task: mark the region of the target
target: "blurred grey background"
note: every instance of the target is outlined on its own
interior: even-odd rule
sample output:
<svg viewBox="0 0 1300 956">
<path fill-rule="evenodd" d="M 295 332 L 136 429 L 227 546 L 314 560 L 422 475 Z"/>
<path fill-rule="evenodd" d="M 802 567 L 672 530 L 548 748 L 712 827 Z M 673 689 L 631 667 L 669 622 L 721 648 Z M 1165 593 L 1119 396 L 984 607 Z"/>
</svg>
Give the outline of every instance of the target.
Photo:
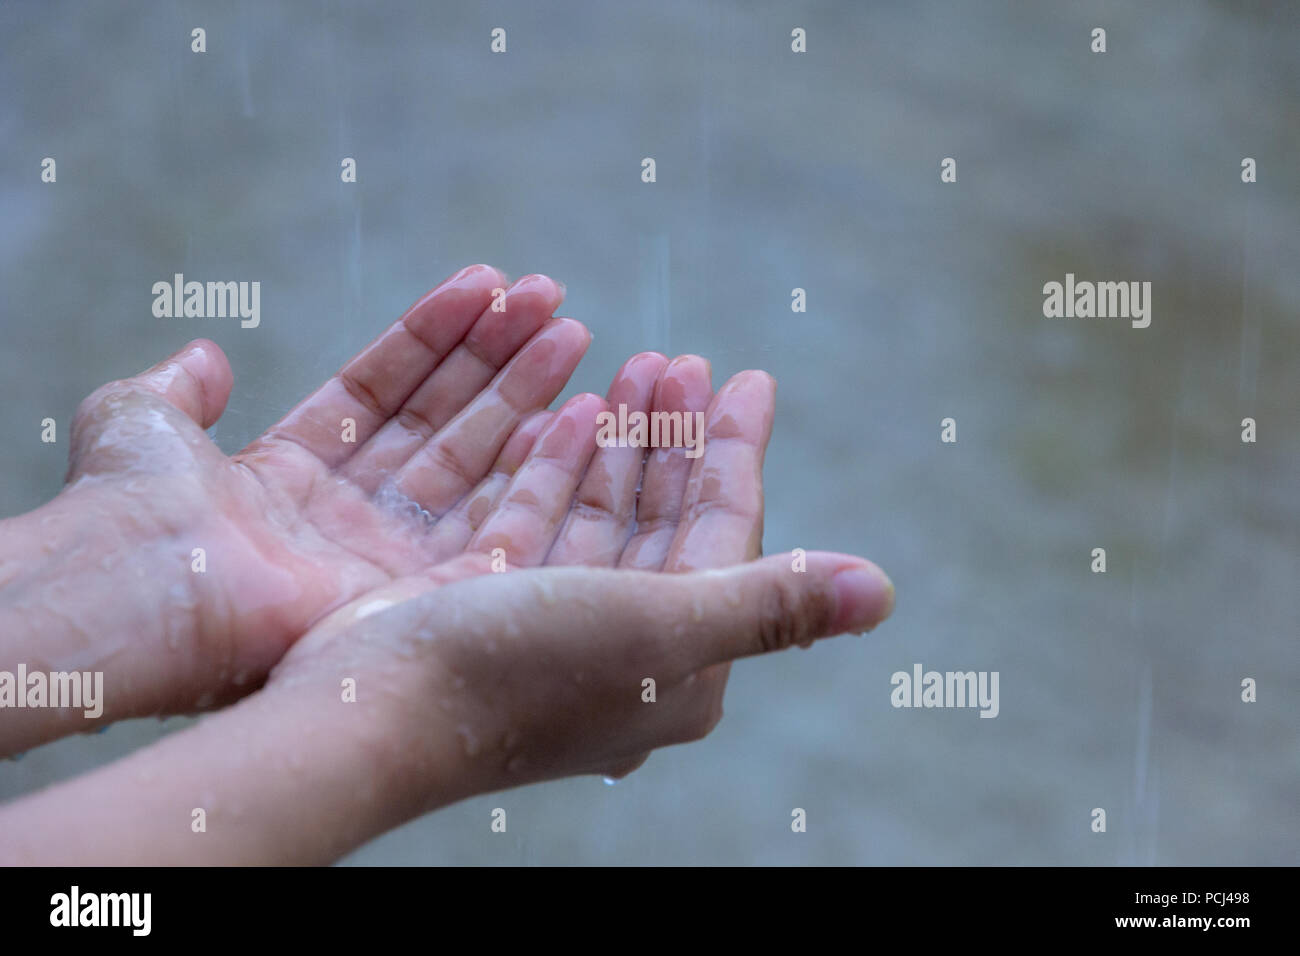
<svg viewBox="0 0 1300 956">
<path fill-rule="evenodd" d="M 405 826 L 353 854 L 351 864 L 495 863 L 1276 864 L 1300 860 L 1299 443 L 1300 6 L 1223 2 L 935 3 L 357 3 L 225 3 L 0 3 L 0 433 L 4 438 L 0 514 L 28 511 L 58 491 L 67 447 L 38 442 L 42 417 L 66 425 L 80 397 L 203 334 L 224 346 L 236 371 L 235 395 L 213 435 L 227 452 L 239 449 L 444 276 L 476 260 L 567 281 L 565 311 L 593 329 L 595 343 L 567 392 L 604 389 L 623 357 L 643 348 L 710 356 L 717 384 L 742 368 L 765 367 L 779 380 L 777 424 L 768 458 L 766 551 L 820 547 L 868 554 L 888 570 L 899 588 L 896 616 L 876 633 L 736 666 L 721 727 L 703 743 L 663 751 L 617 786 L 582 778 L 472 800 Z M 0 798 L 97 766 L 186 723 L 128 723 L 0 763 Z M 262 326 L 245 331 L 232 319 L 154 319 L 150 285 L 173 276 L 262 282 Z M 1069 272 L 1083 279 L 1152 281 L 1153 324 L 1043 318 L 1042 285 Z M 918 662 L 930 670 L 999 670 L 1001 711 L 892 709 L 889 676 Z M 490 833 L 489 812 L 508 808 L 509 834 Z M 1259 703 L 1241 703 L 1241 678 L 1259 680 Z M 940 419 L 957 419 L 958 443 L 940 444 Z M 1092 548 L 1107 548 L 1109 572 L 1090 573 Z M 44 156 L 57 158 L 58 184 L 39 181 Z M 1258 444 L 1239 441 L 1244 416 L 1258 420 Z M 357 158 L 358 183 L 339 182 L 344 156 Z M 958 182 L 939 182 L 942 158 L 958 160 Z M 1091 808 L 1107 809 L 1108 833 L 1091 833 Z M 489 52 L 492 28 L 507 29 L 507 53 Z M 1244 156 L 1258 160 L 1258 183 L 1240 182 Z M 791 833 L 791 808 L 807 810 L 808 833 Z M 1108 53 L 1089 52 L 1095 26 L 1107 29 Z M 190 52 L 191 28 L 206 28 L 207 53 Z M 792 28 L 807 30 L 807 54 L 791 53 Z M 808 312 L 791 313 L 792 288 L 807 290 Z M 656 158 L 658 182 L 640 182 L 645 156 Z"/>
</svg>

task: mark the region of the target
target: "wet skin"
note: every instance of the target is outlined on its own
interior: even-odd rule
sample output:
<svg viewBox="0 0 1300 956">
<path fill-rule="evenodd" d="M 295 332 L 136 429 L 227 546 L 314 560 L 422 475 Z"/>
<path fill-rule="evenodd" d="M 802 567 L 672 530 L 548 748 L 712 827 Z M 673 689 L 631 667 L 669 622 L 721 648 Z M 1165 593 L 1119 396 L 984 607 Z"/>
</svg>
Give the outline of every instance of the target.
<svg viewBox="0 0 1300 956">
<path fill-rule="evenodd" d="M 761 463 L 772 420 L 772 381 L 762 372 L 740 373 L 714 397 L 703 358 L 633 355 L 613 379 L 607 399 L 579 394 L 556 412 L 542 411 L 562 389 L 590 341 L 586 329 L 573 319 L 552 318 L 563 289 L 545 276 L 528 276 L 510 285 L 495 268 L 474 265 L 436 287 L 324 385 L 242 452 L 226 457 L 204 432 L 222 413 L 233 383 L 229 365 L 217 345 L 200 339 L 140 376 L 101 387 L 81 405 L 74 420 L 67 488 L 43 509 L 5 522 L 0 570 L 1 669 L 27 657 L 39 634 L 40 658 L 52 667 L 104 670 L 109 683 L 104 722 L 143 714 L 189 712 L 222 705 L 255 689 L 292 643 L 332 609 L 389 581 L 432 571 L 458 554 L 502 551 L 511 567 L 568 564 L 678 571 L 734 563 L 758 556 L 761 538 Z M 682 449 L 594 448 L 595 416 L 619 402 L 634 410 L 707 411 L 705 455 L 691 462 Z M 18 750 L 80 727 L 46 711 L 6 721 L 3 750 Z M 504 312 L 493 308 L 493 289 L 506 288 Z"/>
<path fill-rule="evenodd" d="M 248 449 L 226 458 L 202 431 L 220 415 L 231 389 L 230 369 L 217 346 L 200 340 L 143 375 L 101 388 L 77 412 L 68 487 L 45 508 L 6 522 L 0 565 L 0 668 L 37 654 L 49 669 L 102 668 L 109 679 L 103 719 L 241 702 L 120 762 L 0 809 L 0 860 L 8 862 L 325 863 L 393 825 L 472 794 L 578 773 L 627 774 L 659 746 L 700 738 L 718 722 L 730 660 L 875 626 L 893 609 L 893 587 L 879 569 L 855 556 L 810 552 L 801 568 L 784 555 L 756 562 L 762 535 L 762 461 L 772 425 L 774 384 L 763 372 L 742 372 L 713 394 L 707 361 L 636 354 L 617 373 L 606 398 L 580 394 L 554 412 L 542 410 L 559 392 L 590 339 L 578 322 L 550 319 L 560 288 L 540 276 L 519 281 L 505 317 L 486 306 L 501 276 L 476 266 L 449 280 Z M 633 410 L 705 413 L 704 453 L 692 461 L 683 449 L 596 448 L 596 416 L 620 402 Z M 78 729 L 58 710 L 9 712 L 0 728 L 0 750 L 10 751 Z M 223 839 L 195 841 L 171 818 L 201 803 Z"/>
</svg>

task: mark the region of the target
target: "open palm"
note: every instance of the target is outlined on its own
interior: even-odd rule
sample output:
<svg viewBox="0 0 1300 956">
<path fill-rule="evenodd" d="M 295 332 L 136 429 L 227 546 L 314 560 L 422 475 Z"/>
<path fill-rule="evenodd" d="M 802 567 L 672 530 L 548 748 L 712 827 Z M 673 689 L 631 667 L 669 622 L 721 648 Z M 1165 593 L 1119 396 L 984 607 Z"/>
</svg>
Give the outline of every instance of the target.
<svg viewBox="0 0 1300 956">
<path fill-rule="evenodd" d="M 560 393 L 591 338 L 580 322 L 551 316 L 563 297 L 559 285 L 544 276 L 527 276 L 496 296 L 505 278 L 489 266 L 475 266 L 461 271 L 428 294 L 330 380 L 242 452 L 228 458 L 203 432 L 223 411 L 233 383 L 228 363 L 216 344 L 200 340 L 143 375 L 104 386 L 82 403 L 74 421 L 68 489 L 112 521 L 122 554 L 104 558 L 156 583 L 162 606 L 140 641 L 190 653 L 204 686 L 198 700 L 205 706 L 248 690 L 310 624 L 331 608 L 395 577 L 415 573 L 462 549 L 429 534 L 429 522 L 528 451 L 540 421 L 526 421 Z"/>
<path fill-rule="evenodd" d="M 496 269 L 476 265 L 459 272 L 427 295 L 328 382 L 242 452 L 227 458 L 203 433 L 223 412 L 233 379 L 219 347 L 201 340 L 142 376 L 105 386 L 84 402 L 75 419 L 69 477 L 72 489 L 101 496 L 137 573 L 162 583 L 167 596 L 149 631 L 137 639 L 191 651 L 198 705 L 209 706 L 248 691 L 303 632 L 330 609 L 403 576 L 426 573 L 459 554 L 503 549 L 511 566 L 561 562 L 675 571 L 731 563 L 756 556 L 761 532 L 761 460 L 771 421 L 771 380 L 746 372 L 714 398 L 705 361 L 644 353 L 628 361 L 610 387 L 609 402 L 647 410 L 710 411 L 705 456 L 691 462 L 680 449 L 595 448 L 595 417 L 607 404 L 597 396 L 579 395 L 555 412 L 543 411 L 562 390 L 591 338 L 576 320 L 550 318 L 563 297 L 559 285 L 542 276 L 527 276 L 495 296 L 506 281 Z"/>
<path fill-rule="evenodd" d="M 539 429 L 538 438 L 509 442 L 500 467 L 433 525 L 429 537 L 447 548 L 447 559 L 420 573 L 378 587 L 327 617 L 291 649 L 272 674 L 272 683 L 282 689 L 324 677 L 325 694 L 307 698 L 310 712 L 336 698 L 339 675 L 392 690 L 406 702 L 401 724 L 429 747 L 432 730 L 447 718 L 422 712 L 433 697 L 462 709 L 462 733 L 518 718 L 519 727 L 566 725 L 557 708 L 572 668 L 591 671 L 588 710 L 609 704 L 597 673 L 612 677 L 608 664 L 639 659 L 657 642 L 639 639 L 629 629 L 603 635 L 590 619 L 595 608 L 615 616 L 629 605 L 624 592 L 642 587 L 645 575 L 574 578 L 534 577 L 535 572 L 505 575 L 480 590 L 477 603 L 462 590 L 445 604 L 428 602 L 429 591 L 493 570 L 563 565 L 674 572 L 742 565 L 760 552 L 763 510 L 761 468 L 773 417 L 773 382 L 762 372 L 741 372 L 714 395 L 704 359 L 643 353 L 629 360 L 615 378 L 606 400 L 581 395 L 552 416 L 544 412 L 525 427 Z M 613 733 L 610 747 L 593 754 L 589 734 L 540 744 L 528 759 L 536 779 L 586 766 L 556 755 L 575 742 L 588 769 L 619 777 L 639 767 L 653 746 L 706 733 L 720 718 L 729 665 L 723 661 L 689 674 L 684 686 L 671 692 L 646 733 Z M 621 403 L 631 411 L 702 412 L 705 416 L 703 455 L 691 461 L 682 448 L 595 447 L 597 413 Z M 488 669 L 471 683 L 431 691 L 423 661 L 435 646 L 448 653 L 462 644 L 457 673 Z M 782 580 L 751 607 L 733 611 L 775 622 L 798 619 L 789 582 Z M 668 632 L 681 627 L 682 608 L 667 596 L 653 611 Z M 554 607 L 577 580 L 588 585 L 574 607 Z M 484 738 L 523 741 L 519 733 L 482 731 Z M 558 613 L 561 636 L 545 633 L 544 620 Z M 360 620 L 401 604 L 400 616 Z M 511 568 L 488 561 L 488 553 L 509 555 Z M 463 784 L 490 762 L 455 775 Z M 543 604 L 528 608 L 528 596 L 540 592 Z M 526 778 L 513 770 L 506 778 L 517 784 Z M 424 632 L 438 641 L 422 644 L 417 635 Z M 623 701 L 628 681 L 616 682 Z"/>
</svg>

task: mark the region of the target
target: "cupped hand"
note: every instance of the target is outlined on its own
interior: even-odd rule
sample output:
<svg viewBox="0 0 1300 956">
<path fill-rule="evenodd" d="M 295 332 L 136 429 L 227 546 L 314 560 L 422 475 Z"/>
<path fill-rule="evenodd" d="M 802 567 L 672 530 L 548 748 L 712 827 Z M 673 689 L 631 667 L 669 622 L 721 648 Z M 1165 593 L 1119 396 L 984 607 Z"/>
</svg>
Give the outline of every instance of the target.
<svg viewBox="0 0 1300 956">
<path fill-rule="evenodd" d="M 594 415 L 575 416 L 565 456 L 550 456 L 542 439 L 512 475 L 496 477 L 491 510 L 483 522 L 461 521 L 469 553 L 438 566 L 434 573 L 400 579 L 332 613 L 290 650 L 271 676 L 266 693 L 291 700 L 292 719 L 362 737 L 360 751 L 388 755 L 395 788 L 416 787 L 409 799 L 425 808 L 474 793 L 574 773 L 622 776 L 639 766 L 654 747 L 699 738 L 719 720 L 730 659 L 875 625 L 892 610 L 893 586 L 876 566 L 850 555 L 812 553 L 804 570 L 787 554 L 755 562 L 762 526 L 761 464 L 773 421 L 773 382 L 764 372 L 741 372 L 713 396 L 704 360 L 644 354 L 628 361 L 610 389 L 608 405 L 707 412 L 703 455 L 691 461 L 683 449 L 594 448 Z M 487 551 L 496 547 L 512 555 L 512 568 L 494 568 Z M 361 707 L 336 707 L 349 680 Z"/>
<path fill-rule="evenodd" d="M 199 340 L 147 372 L 100 388 L 81 405 L 74 420 L 68 489 L 77 514 L 93 513 L 111 524 L 104 566 L 148 582 L 158 607 L 153 632 L 133 635 L 136 645 L 180 652 L 184 665 L 161 706 L 205 707 L 250 690 L 295 639 L 328 610 L 386 582 L 427 569 L 464 549 L 429 528 L 490 476 L 511 471 L 552 418 L 537 414 L 559 394 L 589 344 L 589 332 L 572 318 L 550 318 L 562 299 L 562 287 L 544 276 L 528 276 L 510 285 L 493 267 L 473 266 L 455 274 L 412 306 L 401 319 L 265 434 L 235 456 L 225 456 L 204 432 L 223 412 L 233 383 L 229 364 L 215 343 Z"/>
<path fill-rule="evenodd" d="M 334 741 L 335 753 L 353 754 L 370 792 L 384 794 L 387 815 L 382 828 L 474 794 L 575 774 L 622 775 L 654 748 L 700 739 L 720 718 L 720 696 L 706 677 L 735 658 L 809 644 L 817 638 L 872 628 L 889 614 L 894 596 L 889 581 L 874 565 L 851 555 L 811 552 L 799 572 L 786 554 L 723 569 L 674 574 L 600 568 L 537 568 L 487 574 L 484 555 L 468 555 L 443 566 L 438 586 L 416 595 L 414 580 L 393 585 L 332 614 L 290 650 L 260 694 L 263 709 L 286 734 Z M 337 789 L 351 794 L 356 783 L 340 770 Z"/>
</svg>

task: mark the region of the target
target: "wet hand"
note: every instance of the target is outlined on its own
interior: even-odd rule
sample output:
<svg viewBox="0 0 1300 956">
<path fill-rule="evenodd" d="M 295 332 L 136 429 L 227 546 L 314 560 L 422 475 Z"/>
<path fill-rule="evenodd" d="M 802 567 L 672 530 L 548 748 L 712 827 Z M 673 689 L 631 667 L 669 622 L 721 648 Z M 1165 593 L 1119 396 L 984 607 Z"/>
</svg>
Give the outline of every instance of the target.
<svg viewBox="0 0 1300 956">
<path fill-rule="evenodd" d="M 287 647 L 328 610 L 388 581 L 429 568 L 464 548 L 430 532 L 430 518 L 440 517 L 492 476 L 507 473 L 527 454 L 551 417 L 537 414 L 559 394 L 591 339 L 580 322 L 551 316 L 562 299 L 562 287 L 544 276 L 528 276 L 510 285 L 496 269 L 476 265 L 456 274 L 417 302 L 402 318 L 251 446 L 228 457 L 204 433 L 221 416 L 232 388 L 232 372 L 218 345 L 200 339 L 141 375 L 104 386 L 82 403 L 74 417 L 67 487 L 39 511 L 5 522 L 5 545 L 23 560 L 5 562 L 0 607 L 5 633 L 0 659 L 28 660 L 38 643 L 42 662 L 106 671 L 106 721 L 143 714 L 206 709 L 256 688 Z M 9 724 L 13 739 L 0 743 L 17 748 L 57 735 L 51 727 Z"/>
</svg>

